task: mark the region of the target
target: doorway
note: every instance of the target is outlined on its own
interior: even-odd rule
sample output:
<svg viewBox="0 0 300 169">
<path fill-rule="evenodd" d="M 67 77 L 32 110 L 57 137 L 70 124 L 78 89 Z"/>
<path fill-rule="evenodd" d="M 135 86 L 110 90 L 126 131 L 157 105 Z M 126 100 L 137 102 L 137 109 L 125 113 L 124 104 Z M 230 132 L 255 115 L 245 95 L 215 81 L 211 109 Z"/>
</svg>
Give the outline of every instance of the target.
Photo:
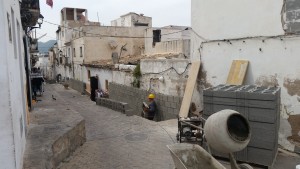
<svg viewBox="0 0 300 169">
<path fill-rule="evenodd" d="M 90 86 L 91 90 L 90 93 L 91 91 L 90 99 L 93 101 L 97 100 L 95 99 L 96 93 L 97 88 L 98 90 L 98 77 L 97 76 L 93 76 L 91 77 L 90 78 Z"/>
</svg>

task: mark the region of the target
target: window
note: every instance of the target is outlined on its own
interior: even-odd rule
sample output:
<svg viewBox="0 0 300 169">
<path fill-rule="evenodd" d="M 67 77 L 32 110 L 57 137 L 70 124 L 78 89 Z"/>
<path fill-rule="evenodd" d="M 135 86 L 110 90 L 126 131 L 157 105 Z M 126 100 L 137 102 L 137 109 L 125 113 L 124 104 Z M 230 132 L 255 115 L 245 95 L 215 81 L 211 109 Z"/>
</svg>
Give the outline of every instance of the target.
<svg viewBox="0 0 300 169">
<path fill-rule="evenodd" d="M 161 42 L 161 30 L 153 30 L 153 48 L 155 46 L 156 42 Z"/>
<path fill-rule="evenodd" d="M 8 12 L 7 15 L 7 20 L 8 24 L 7 22 L 8 26 L 8 28 L 9 34 L 8 32 L 9 40 L 11 43 L 12 41 L 12 35 L 11 28 L 12 30 L 11 25 L 10 16 Z"/>
<path fill-rule="evenodd" d="M 60 64 L 64 63 L 63 62 L 63 58 L 61 56 L 60 58 Z"/>
<path fill-rule="evenodd" d="M 76 57 L 76 51 L 74 47 L 73 50 L 73 56 Z"/>
<path fill-rule="evenodd" d="M 80 57 L 83 57 L 83 50 L 81 46 L 80 49 Z"/>
<path fill-rule="evenodd" d="M 91 75 L 90 70 L 88 70 L 88 78 L 89 82 L 90 80 Z"/>
</svg>

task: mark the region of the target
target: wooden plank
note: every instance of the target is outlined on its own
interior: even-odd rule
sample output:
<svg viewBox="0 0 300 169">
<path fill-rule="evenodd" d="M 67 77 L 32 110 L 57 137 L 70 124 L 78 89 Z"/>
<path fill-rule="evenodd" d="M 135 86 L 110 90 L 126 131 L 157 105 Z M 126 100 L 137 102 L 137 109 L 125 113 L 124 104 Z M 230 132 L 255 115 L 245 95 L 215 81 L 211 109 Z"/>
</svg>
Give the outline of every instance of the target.
<svg viewBox="0 0 300 169">
<path fill-rule="evenodd" d="M 233 60 L 229 74 L 227 80 L 226 84 L 235 85 L 242 85 L 244 81 L 247 70 L 249 63 L 249 61 L 247 60 Z"/>
<path fill-rule="evenodd" d="M 183 117 L 183 118 L 188 116 L 188 114 L 192 97 L 196 82 L 200 66 L 200 61 L 195 61 L 197 62 L 192 62 L 192 64 L 189 72 L 189 76 L 187 82 L 183 99 L 180 110 L 179 115 L 179 117 Z"/>
</svg>

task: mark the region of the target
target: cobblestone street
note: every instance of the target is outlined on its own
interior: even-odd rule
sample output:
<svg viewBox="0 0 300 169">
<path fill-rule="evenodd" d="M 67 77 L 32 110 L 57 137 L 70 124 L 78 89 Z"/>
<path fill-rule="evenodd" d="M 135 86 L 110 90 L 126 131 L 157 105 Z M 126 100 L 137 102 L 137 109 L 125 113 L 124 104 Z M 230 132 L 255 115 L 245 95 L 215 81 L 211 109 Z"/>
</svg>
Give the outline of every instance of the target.
<svg viewBox="0 0 300 169">
<path fill-rule="evenodd" d="M 135 116 L 130 117 L 118 112 L 105 108 L 96 105 L 95 102 L 90 101 L 89 97 L 85 95 L 81 95 L 77 92 L 73 90 L 66 90 L 60 85 L 47 85 L 46 90 L 50 91 L 56 99 L 57 105 L 61 99 L 69 106 L 65 109 L 70 109 L 78 112 L 85 118 L 86 126 L 87 142 L 75 152 L 71 158 L 67 160 L 61 165 L 60 169 L 81 169 L 85 168 L 92 169 L 123 169 L 132 168 L 155 169 L 161 168 L 168 169 L 174 168 L 174 165 L 166 145 L 174 143 L 177 129 L 177 121 L 175 120 L 157 123 Z M 51 97 L 51 95 L 45 95 L 42 97 Z"/>
<path fill-rule="evenodd" d="M 90 101 L 89 97 L 71 89 L 66 89 L 61 85 L 53 85 L 47 84 L 45 94 L 37 104 L 48 106 L 52 106 L 57 105 L 57 110 L 63 109 L 70 110 L 77 112 L 85 119 L 87 142 L 77 149 L 70 158 L 66 160 L 60 165 L 59 169 L 147 169 L 174 169 L 174 164 L 169 151 L 166 146 L 176 142 L 175 138 L 177 131 L 177 119 L 161 122 L 155 122 L 147 120 L 137 116 L 130 116 L 96 105 L 95 102 Z M 299 157 L 292 156 L 291 154 L 279 152 L 276 161 L 274 165 L 274 169 L 294 169 L 300 160 Z M 227 162 L 221 162 L 228 168 L 230 168 Z M 55 99 L 52 99 L 52 94 Z"/>
</svg>

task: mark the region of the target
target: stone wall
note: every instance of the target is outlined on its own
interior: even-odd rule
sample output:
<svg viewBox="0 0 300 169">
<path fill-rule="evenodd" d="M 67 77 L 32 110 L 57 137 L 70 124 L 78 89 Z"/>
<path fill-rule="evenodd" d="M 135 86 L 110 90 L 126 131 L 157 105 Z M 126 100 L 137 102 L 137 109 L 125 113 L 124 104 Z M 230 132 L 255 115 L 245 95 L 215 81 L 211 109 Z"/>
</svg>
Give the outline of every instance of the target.
<svg viewBox="0 0 300 169">
<path fill-rule="evenodd" d="M 85 83 L 82 82 L 77 80 L 71 79 L 69 79 L 68 83 L 71 88 L 81 93 L 85 93 L 85 89 L 86 87 Z"/>
<path fill-rule="evenodd" d="M 141 114 L 142 108 L 142 104 L 143 102 L 147 102 L 147 97 L 149 93 L 148 91 L 137 88 L 129 87 L 127 86 L 114 83 L 110 83 L 109 86 L 109 98 L 116 101 L 128 103 L 130 108 L 132 111 L 132 115 L 136 115 L 140 116 Z M 158 108 L 158 113 L 155 118 L 156 121 L 160 121 L 177 118 L 178 113 L 179 113 L 182 100 L 182 98 L 177 96 L 170 96 L 158 93 L 154 93 L 156 94 L 156 100 L 155 98 Z"/>
</svg>

